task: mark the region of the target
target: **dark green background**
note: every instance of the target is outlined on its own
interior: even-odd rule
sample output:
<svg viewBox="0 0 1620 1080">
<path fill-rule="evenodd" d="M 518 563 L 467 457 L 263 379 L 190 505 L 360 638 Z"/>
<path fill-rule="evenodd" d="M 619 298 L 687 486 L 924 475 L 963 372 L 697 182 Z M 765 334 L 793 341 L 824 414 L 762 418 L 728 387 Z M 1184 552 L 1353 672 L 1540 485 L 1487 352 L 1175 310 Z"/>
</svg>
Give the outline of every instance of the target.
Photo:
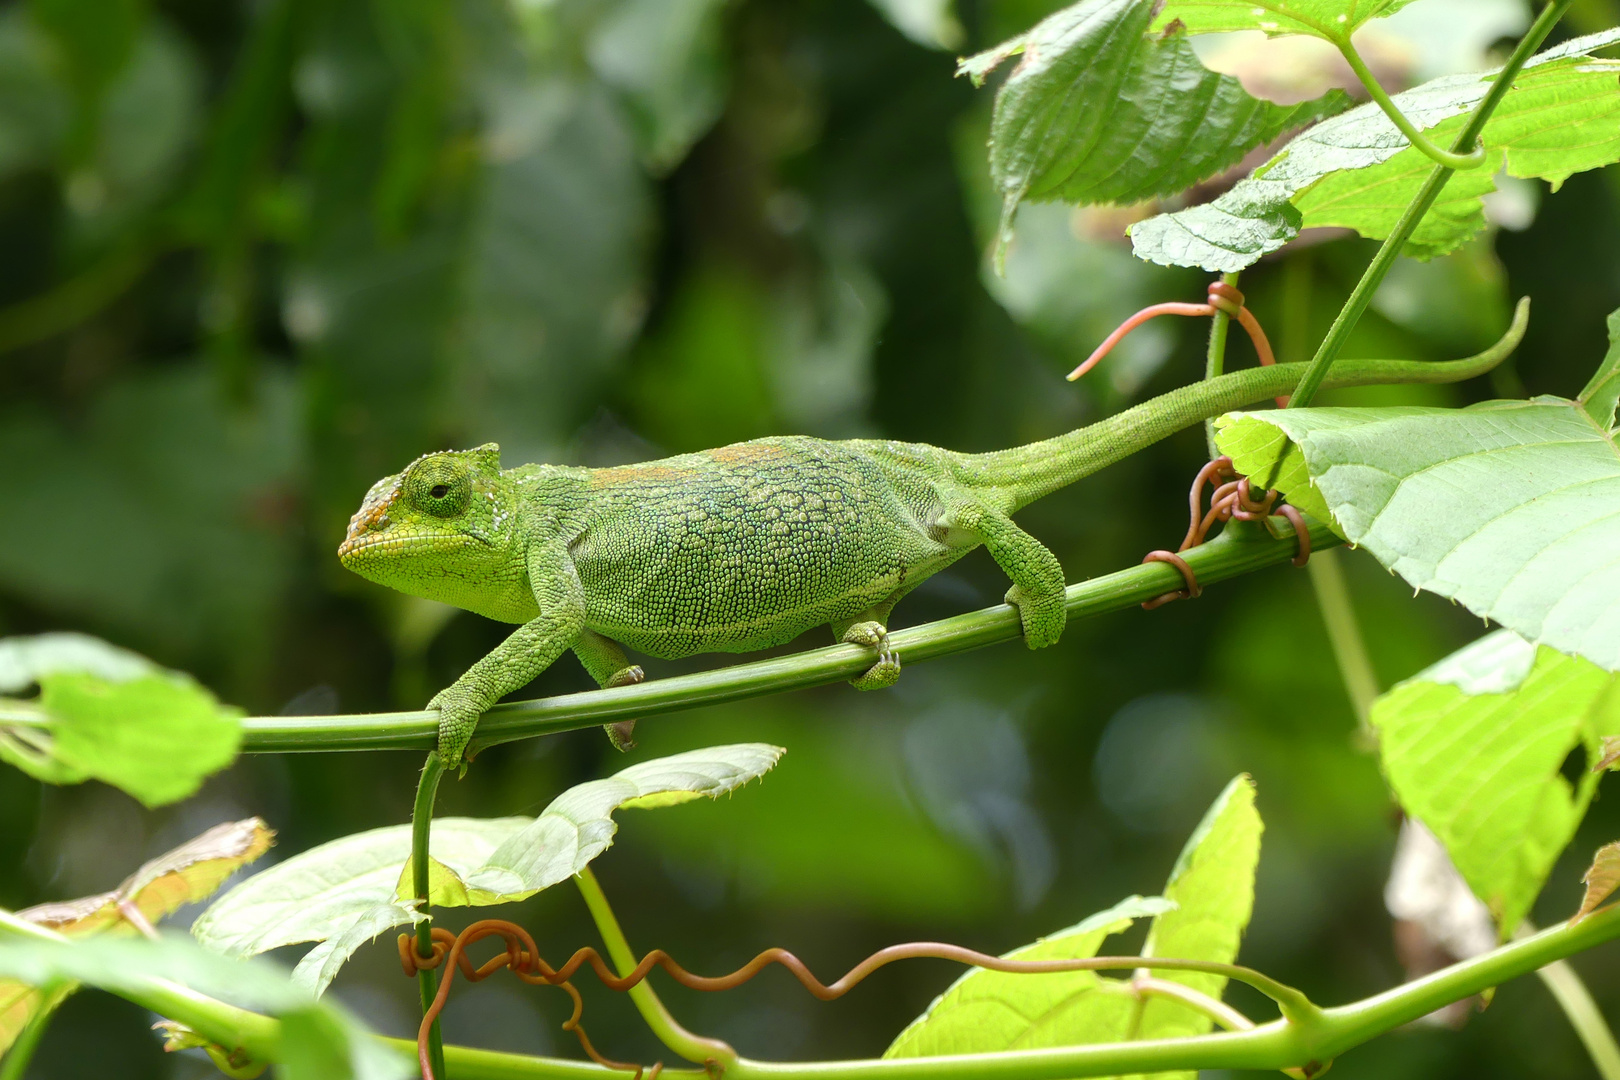
<svg viewBox="0 0 1620 1080">
<path fill-rule="evenodd" d="M 368 484 L 425 451 L 499 440 L 508 459 L 611 464 L 776 432 L 880 435 L 986 450 L 1049 435 L 1198 376 L 1203 324 L 1164 325 L 1077 387 L 1060 375 L 1124 314 L 1149 301 L 1196 298 L 1200 277 L 1134 263 L 1120 243 L 1076 240 L 1065 208 L 1029 207 L 1005 284 L 987 278 L 983 139 L 991 95 L 952 77 L 952 53 L 914 44 L 860 0 L 558 0 L 548 3 L 321 0 L 41 0 L 0 10 L 0 634 L 85 629 L 194 673 L 253 714 L 416 708 L 499 640 L 503 627 L 390 595 L 343 572 L 332 553 Z M 1267 829 L 1244 960 L 1335 1004 L 1400 980 L 1381 894 L 1398 820 L 1372 757 L 1352 746 L 1353 723 L 1305 574 L 1283 568 L 1215 588 L 1200 601 L 1078 624 L 1040 654 L 1009 645 L 911 668 L 895 690 L 869 696 L 838 686 L 644 722 L 635 759 L 726 741 L 773 740 L 790 751 L 769 779 L 719 803 L 622 814 L 619 842 L 596 866 L 634 944 L 718 972 L 773 944 L 791 948 L 828 979 L 884 943 L 930 937 L 999 952 L 1162 883 L 1188 830 L 1234 772 L 1253 773 Z M 227 818 L 264 815 L 286 852 L 408 817 L 416 754 L 246 757 L 190 802 L 153 813 L 101 785 L 55 790 L 0 769 L 0 904 L 13 907 L 110 888 L 144 858 Z M 1502 232 L 1429 269 L 1404 264 L 1348 355 L 1441 358 L 1472 352 L 1504 325 L 1508 295 L 1532 294 L 1536 311 L 1516 372 L 1529 392 L 1573 393 L 1603 352 L 1603 317 L 1620 303 L 1620 174 L 1575 176 L 1522 232 Z M 758 1057 L 875 1055 L 956 973 L 922 961 L 885 971 L 842 1002 L 818 1005 L 779 971 L 726 996 L 668 992 L 678 1016 Z M 1022 518 L 1076 580 L 1133 564 L 1183 532 L 1186 483 L 1205 453 L 1195 430 L 1034 506 Z M 1463 1031 L 1401 1031 L 1336 1064 L 1340 1077 L 1582 1077 L 1593 1069 L 1539 982 L 1512 983 Z M 597 731 L 495 748 L 441 798 L 445 814 L 533 814 L 563 787 L 624 764 Z M 30 1076 L 206 1076 L 206 1060 L 164 1056 L 133 1005 L 85 993 L 51 1027 Z M 1344 561 L 1384 686 L 1478 635 L 1479 622 L 1351 554 Z M 1371 250 L 1341 238 L 1262 264 L 1243 283 L 1286 359 L 1317 341 Z M 444 1022 L 451 1041 L 574 1056 L 562 995 L 499 980 L 456 991 Z M 383 941 L 356 957 L 335 992 L 382 1031 L 409 1033 L 414 993 Z M 977 555 L 920 589 L 895 616 L 905 626 L 998 601 L 1006 582 Z M 608 1054 L 649 1063 L 662 1055 L 625 1002 L 586 981 L 588 1029 Z M 554 959 L 596 939 L 577 896 L 564 885 L 517 911 Z M 1599 801 L 1537 909 L 1543 923 L 1572 911 L 1586 853 L 1620 833 L 1620 814 Z M 984 0 L 962 6 L 963 48 L 993 43 L 1048 11 L 1047 0 Z M 1494 387 L 1365 392 L 1356 400 L 1461 402 L 1519 390 L 1507 374 Z M 1613 945 L 1577 961 L 1605 1008 L 1620 1006 Z M 585 689 L 589 681 L 567 657 L 520 696 Z M 1587 3 L 1584 30 L 1620 15 Z M 646 665 L 654 677 L 708 663 Z"/>
</svg>

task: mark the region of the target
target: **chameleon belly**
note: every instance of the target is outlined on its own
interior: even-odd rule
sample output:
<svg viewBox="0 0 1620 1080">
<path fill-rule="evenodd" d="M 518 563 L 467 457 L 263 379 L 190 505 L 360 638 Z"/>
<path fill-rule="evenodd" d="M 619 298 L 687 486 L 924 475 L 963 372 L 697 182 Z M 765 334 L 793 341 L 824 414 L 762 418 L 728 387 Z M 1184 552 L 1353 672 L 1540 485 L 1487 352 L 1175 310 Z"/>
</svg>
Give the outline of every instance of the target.
<svg viewBox="0 0 1620 1080">
<path fill-rule="evenodd" d="M 934 538 L 927 497 L 902 499 L 872 458 L 851 446 L 799 437 L 757 441 L 645 464 L 591 472 L 591 509 L 584 533 L 570 548 L 584 589 L 589 628 L 648 655 L 673 658 L 701 652 L 743 652 L 782 644 L 819 625 L 853 618 L 907 589 L 962 554 Z"/>
</svg>

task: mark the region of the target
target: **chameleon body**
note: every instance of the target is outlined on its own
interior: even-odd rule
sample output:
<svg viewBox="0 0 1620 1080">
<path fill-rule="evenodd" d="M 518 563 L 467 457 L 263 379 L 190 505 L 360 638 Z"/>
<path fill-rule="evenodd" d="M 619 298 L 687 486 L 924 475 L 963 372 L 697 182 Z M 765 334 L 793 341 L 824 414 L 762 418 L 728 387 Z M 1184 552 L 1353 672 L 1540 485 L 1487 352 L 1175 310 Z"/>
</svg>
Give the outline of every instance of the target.
<svg viewBox="0 0 1620 1080">
<path fill-rule="evenodd" d="M 890 686 L 900 674 L 885 631 L 892 606 L 924 580 L 982 544 L 1013 583 L 1005 598 L 1018 609 L 1027 646 L 1035 649 L 1056 642 L 1065 626 L 1064 575 L 1056 556 L 1010 518 L 1018 509 L 1188 425 L 1292 389 L 1306 365 L 1289 364 L 1234 373 L 1178 390 L 1057 438 L 997 452 L 972 454 L 898 441 L 769 438 L 623 467 L 599 469 L 533 464 L 502 470 L 497 446 L 429 454 L 372 487 L 338 551 L 344 566 L 381 584 L 521 626 L 428 705 L 440 712 L 439 751 L 447 765 L 460 765 L 479 716 L 502 696 L 524 686 L 570 648 L 602 687 L 641 681 L 621 646 L 656 657 L 758 650 L 790 641 L 816 625 L 829 625 L 837 639 L 874 648 L 875 664 L 853 684 L 862 690 Z M 1486 353 L 1455 362 L 1339 361 L 1326 385 L 1453 381 L 1481 373 L 1506 356 L 1523 332 L 1523 308 L 1506 338 Z M 629 722 L 608 728 L 617 745 L 628 742 Z"/>
</svg>

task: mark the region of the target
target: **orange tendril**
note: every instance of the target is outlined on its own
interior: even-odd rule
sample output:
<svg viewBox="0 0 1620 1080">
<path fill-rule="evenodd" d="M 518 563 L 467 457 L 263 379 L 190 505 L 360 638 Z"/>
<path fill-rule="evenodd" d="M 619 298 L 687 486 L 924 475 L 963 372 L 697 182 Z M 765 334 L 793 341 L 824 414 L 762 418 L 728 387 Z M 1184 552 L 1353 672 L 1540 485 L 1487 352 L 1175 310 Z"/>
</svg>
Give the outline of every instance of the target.
<svg viewBox="0 0 1620 1080">
<path fill-rule="evenodd" d="M 1123 338 L 1140 325 L 1160 315 L 1213 316 L 1218 311 L 1236 319 L 1247 333 L 1263 366 L 1275 364 L 1274 355 L 1264 331 L 1256 317 L 1244 304 L 1244 295 L 1234 287 L 1217 279 L 1208 286 L 1207 302 L 1202 304 L 1171 302 L 1153 305 L 1142 309 L 1127 319 L 1104 340 L 1090 356 L 1066 377 L 1071 381 L 1077 380 L 1102 360 Z M 1276 402 L 1281 406 L 1286 405 L 1287 397 L 1278 397 Z"/>
<path fill-rule="evenodd" d="M 1179 571 L 1185 583 L 1183 588 L 1162 594 L 1143 603 L 1142 608 L 1149 610 L 1178 599 L 1196 598 L 1203 591 L 1190 565 L 1178 554 L 1205 542 L 1209 530 L 1217 523 L 1231 520 L 1256 521 L 1272 516 L 1283 516 L 1293 527 L 1298 547 L 1292 562 L 1296 567 L 1304 567 L 1311 554 L 1309 531 L 1300 512 L 1293 506 L 1280 502 L 1280 493 L 1274 489 L 1267 490 L 1258 500 L 1253 496 L 1248 478 L 1238 475 L 1229 457 L 1223 456 L 1205 464 L 1195 477 L 1189 493 L 1189 528 L 1177 551 L 1155 550 L 1144 557 L 1143 562 L 1165 562 Z M 1214 485 L 1209 511 L 1202 510 L 1203 491 L 1206 485 Z"/>
</svg>

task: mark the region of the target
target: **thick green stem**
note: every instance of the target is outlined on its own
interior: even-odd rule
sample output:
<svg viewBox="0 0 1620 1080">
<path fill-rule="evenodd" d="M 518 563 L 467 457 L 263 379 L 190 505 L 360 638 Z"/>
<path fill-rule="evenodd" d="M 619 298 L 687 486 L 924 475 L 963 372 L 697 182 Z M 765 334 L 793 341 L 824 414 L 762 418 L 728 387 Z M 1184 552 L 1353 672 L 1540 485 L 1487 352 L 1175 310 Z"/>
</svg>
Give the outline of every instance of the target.
<svg viewBox="0 0 1620 1080">
<path fill-rule="evenodd" d="M 430 751 L 422 769 L 413 810 L 411 858 L 413 889 L 421 913 L 431 915 L 430 902 L 431 867 L 430 856 L 431 824 L 437 789 L 444 767 L 437 751 Z M 435 1080 L 445 1080 L 446 1075 L 440 1023 L 435 1019 L 429 1034 L 429 1051 Z M 418 971 L 419 996 L 424 1015 L 431 1006 L 438 991 L 438 970 L 423 968 Z M 416 947 L 419 958 L 431 958 L 433 951 L 431 918 L 416 925 Z"/>
<path fill-rule="evenodd" d="M 1484 148 L 1475 138 L 1472 148 L 1465 152 L 1447 151 L 1433 144 L 1399 109 L 1369 69 L 1347 35 L 1334 42 L 1358 79 L 1366 89 L 1374 101 L 1414 147 L 1441 166 L 1451 170 L 1465 170 L 1479 167 L 1485 160 Z"/>
<path fill-rule="evenodd" d="M 515 740 L 845 681 L 861 674 L 871 666 L 871 650 L 855 645 L 838 645 L 689 675 L 651 680 L 635 685 L 497 705 L 482 717 L 472 745 L 477 749 Z M 438 713 L 423 711 L 314 717 L 254 717 L 243 720 L 245 752 L 328 751 L 366 749 L 429 749 L 436 745 Z M 1016 610 L 1004 604 L 890 633 L 891 643 L 909 665 L 1021 638 L 1021 628 Z M 1184 555 L 1205 586 L 1288 562 L 1298 549 L 1291 532 L 1273 538 L 1264 530 L 1229 531 Z M 1129 609 L 1183 584 L 1179 573 L 1162 563 L 1139 565 L 1067 587 L 1066 606 L 1070 621 Z M 1343 543 L 1327 527 L 1313 524 L 1310 535 L 1313 551 Z"/>
<path fill-rule="evenodd" d="M 643 980 L 627 991 L 650 1030 L 668 1047 L 688 1060 L 702 1065 L 716 1074 L 722 1073 L 739 1058 L 734 1048 L 725 1042 L 697 1035 L 687 1030 L 674 1019 L 647 980 Z M 574 879 L 601 934 L 609 954 L 621 977 L 626 977 L 636 968 L 638 961 L 592 871 L 587 866 Z"/>
<path fill-rule="evenodd" d="M 1321 343 L 1308 370 L 1291 397 L 1290 407 L 1304 407 L 1311 402 L 1366 307 L 1409 239 L 1455 171 L 1437 163 L 1365 271 Z M 1489 119 L 1509 89 L 1520 70 L 1574 0 L 1552 0 L 1523 37 L 1478 106 L 1472 112 L 1452 148 L 1456 152 L 1464 152 L 1478 142 Z"/>
</svg>

